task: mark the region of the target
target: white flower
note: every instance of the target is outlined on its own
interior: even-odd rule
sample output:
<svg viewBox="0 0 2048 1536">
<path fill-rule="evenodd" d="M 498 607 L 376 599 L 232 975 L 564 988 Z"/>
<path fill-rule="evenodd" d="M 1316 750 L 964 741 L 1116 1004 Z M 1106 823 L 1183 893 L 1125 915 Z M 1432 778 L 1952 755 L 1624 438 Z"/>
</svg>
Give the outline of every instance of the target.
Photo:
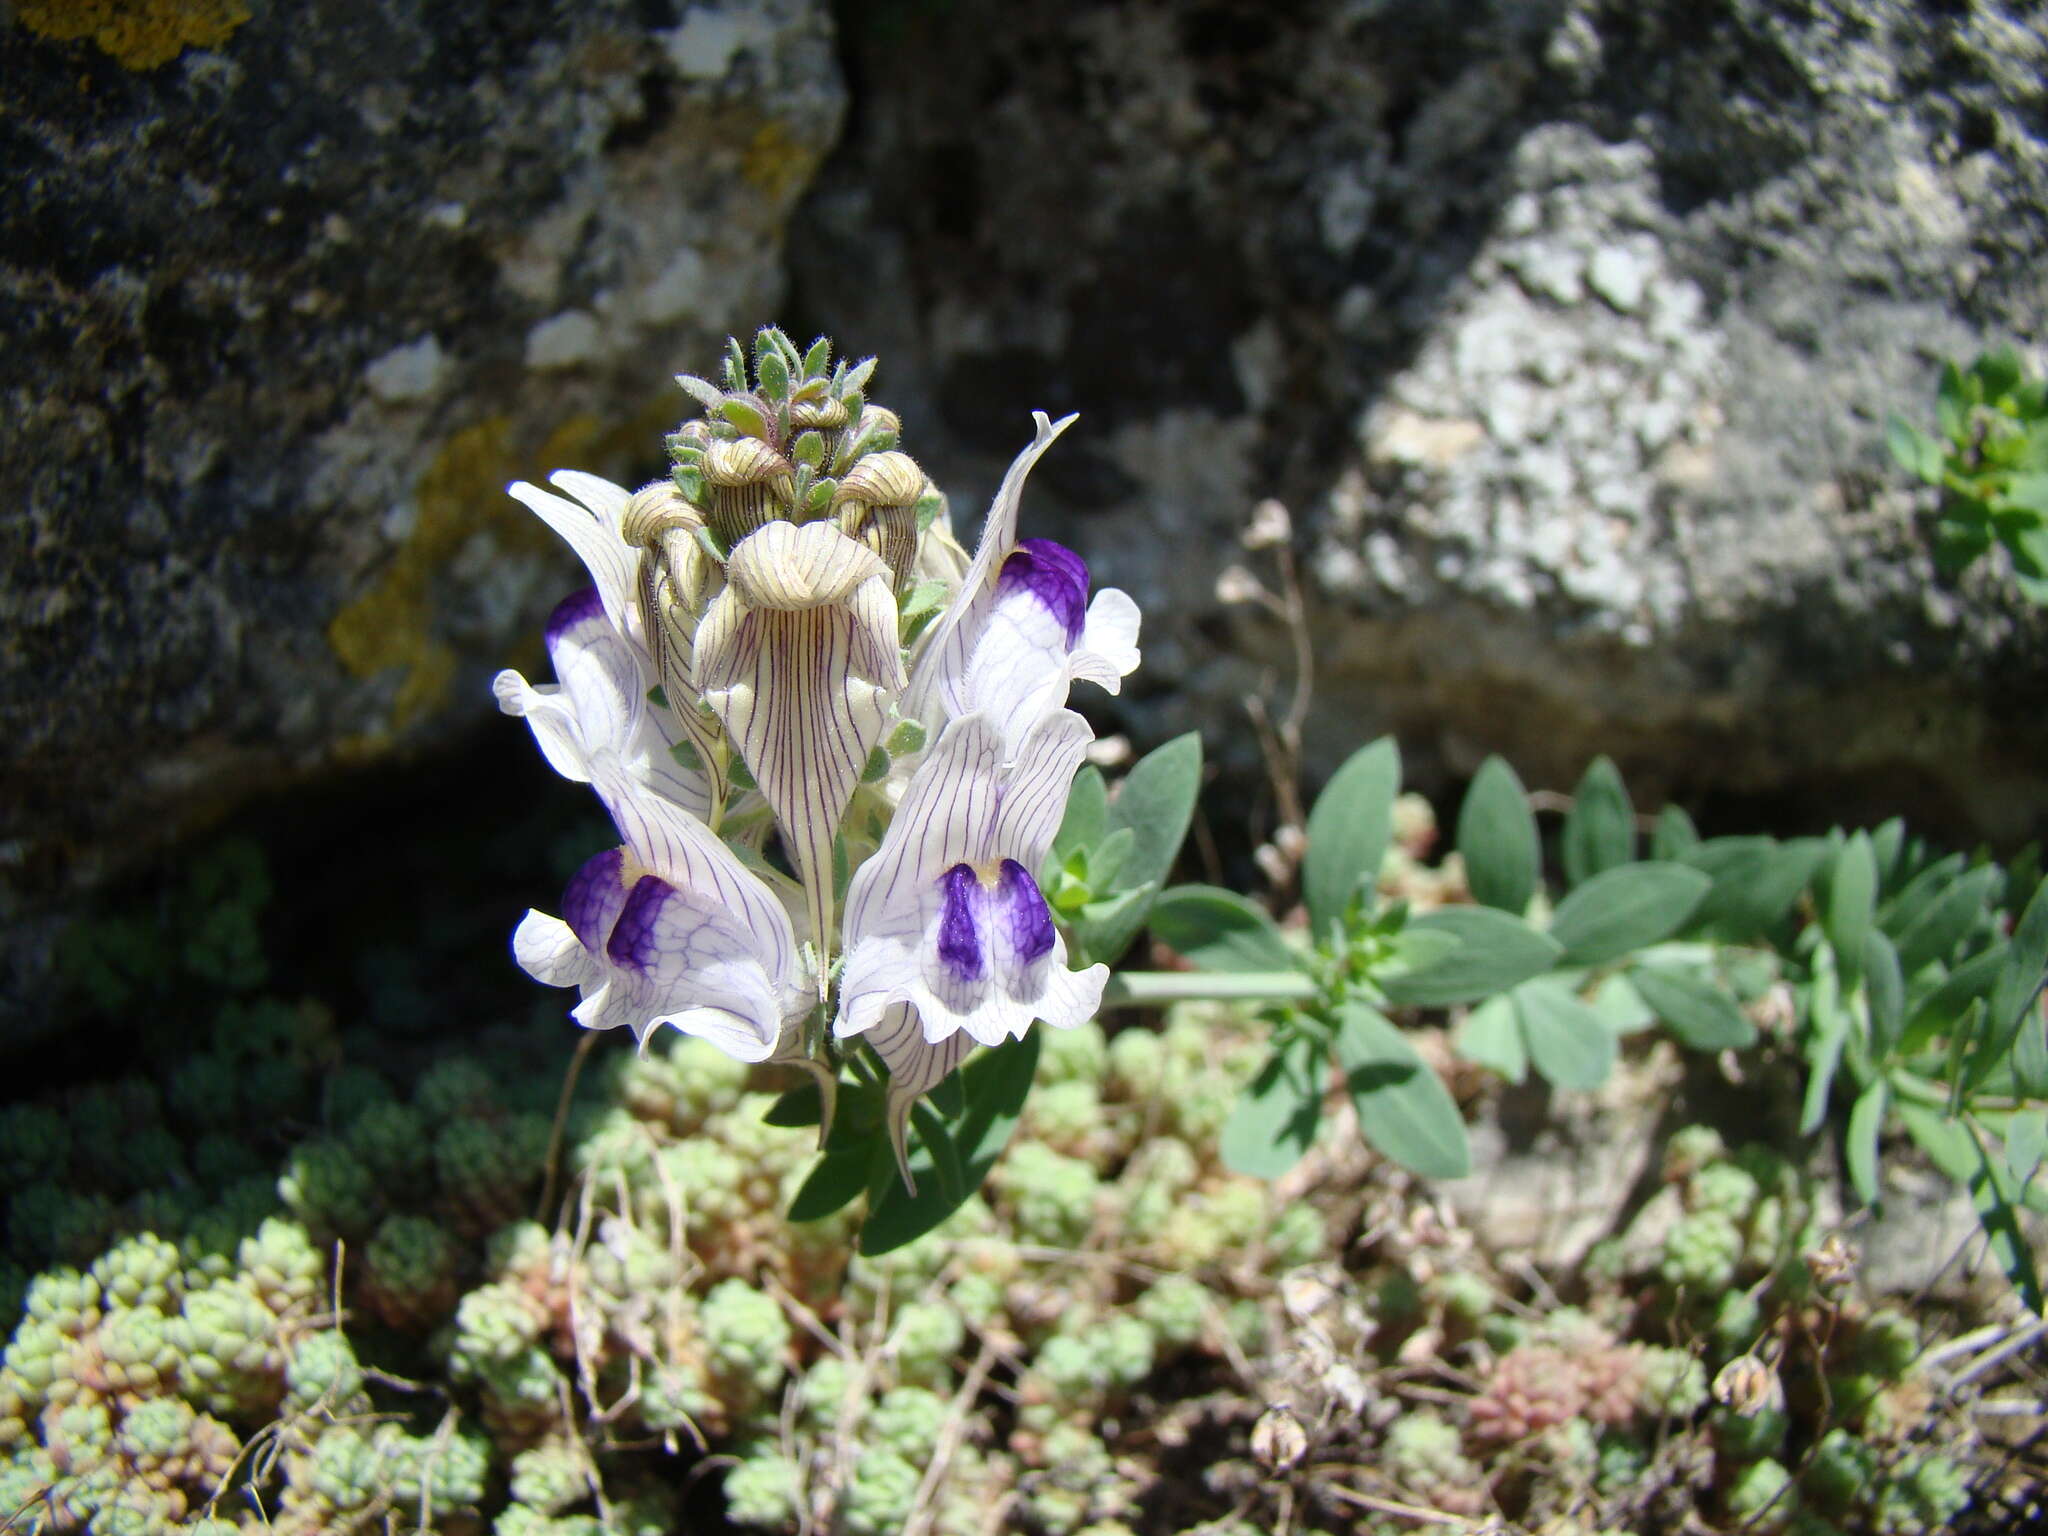
<svg viewBox="0 0 2048 1536">
<path fill-rule="evenodd" d="M 1025 735 L 1042 719 L 1065 706 L 1071 682 L 1085 679 L 1114 694 L 1138 663 L 1139 609 L 1126 593 L 1111 587 L 1088 599 L 1089 570 L 1079 555 L 1048 539 L 1017 540 L 1016 533 L 1022 489 L 1031 467 L 1075 417 L 1054 421 L 1035 411 L 1035 439 L 1012 464 L 990 508 L 974 558 L 952 602 L 924 638 L 908 688 L 904 712 L 935 729 L 945 720 L 983 711 L 1000 722 L 1007 755 L 1014 755 Z"/>
<path fill-rule="evenodd" d="M 766 1060 L 809 1009 L 792 925 L 780 901 L 700 819 L 704 781 L 676 765 L 646 703 L 642 658 L 612 626 L 597 592 L 585 591 L 558 607 L 546 637 L 560 684 L 536 688 L 508 670 L 494 684 L 502 709 L 526 717 L 550 763 L 566 777 L 591 783 L 625 841 L 586 863 L 564 892 L 564 919 L 529 910 L 514 936 L 514 954 L 524 969 L 546 984 L 579 987 L 583 997 L 571 1015 L 588 1028 L 630 1027 L 642 1042 L 663 1023 L 705 1038 L 742 1060 Z"/>
<path fill-rule="evenodd" d="M 1003 733 L 985 714 L 970 714 L 949 723 L 913 777 L 879 848 L 854 874 L 847 896 L 845 961 L 835 1035 L 870 1034 L 892 1072 L 888 1128 L 902 1163 L 904 1123 L 917 1096 L 938 1082 L 973 1042 L 990 1045 L 1024 1033 L 1035 1018 L 1059 1028 L 1075 1027 L 1094 1015 L 1109 971 L 1100 964 L 1078 973 L 1068 970 L 1066 950 L 1035 877 L 1060 822 L 1070 781 L 1092 736 L 1085 720 L 1061 709 L 1038 721 L 1006 764 Z"/>
</svg>

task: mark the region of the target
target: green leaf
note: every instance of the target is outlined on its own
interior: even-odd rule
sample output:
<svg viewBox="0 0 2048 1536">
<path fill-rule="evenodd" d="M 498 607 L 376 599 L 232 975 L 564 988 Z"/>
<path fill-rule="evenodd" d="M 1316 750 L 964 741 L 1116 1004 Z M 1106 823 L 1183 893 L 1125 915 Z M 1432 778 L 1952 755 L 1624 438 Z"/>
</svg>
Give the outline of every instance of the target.
<svg viewBox="0 0 2048 1536">
<path fill-rule="evenodd" d="M 768 420 L 752 401 L 738 396 L 727 396 L 719 403 L 719 414 L 742 433 L 765 441 L 770 434 Z"/>
<path fill-rule="evenodd" d="M 1378 984 L 1388 999 L 1398 1004 L 1435 1006 L 1474 1001 L 1505 991 L 1524 980 L 1551 968 L 1562 955 L 1562 947 L 1552 938 L 1529 927 L 1522 919 L 1487 906 L 1448 906 L 1417 916 L 1408 926 L 1418 930 L 1448 932 L 1461 940 L 1461 947 L 1443 959 L 1408 974 L 1381 979 Z"/>
<path fill-rule="evenodd" d="M 2006 1051 L 2048 973 L 2048 881 L 2038 885 L 2012 932 L 2011 938 L 1989 998 L 1989 1015 L 1993 1036 L 2000 1041 L 1999 1052 Z"/>
<path fill-rule="evenodd" d="M 1036 1069 L 1041 1032 L 1033 1032 L 977 1054 L 960 1069 L 965 1110 L 948 1140 L 959 1172 L 954 1190 L 942 1188 L 938 1162 L 923 1144 L 910 1160 L 919 1191 L 911 1196 L 893 1173 L 860 1233 L 859 1253 L 871 1257 L 897 1249 L 938 1225 L 980 1188 L 1015 1128 Z"/>
<path fill-rule="evenodd" d="M 1303 969 L 1303 956 L 1288 945 L 1270 916 L 1259 905 L 1230 890 L 1202 885 L 1182 885 L 1162 891 L 1153 905 L 1149 922 L 1154 935 L 1201 969 L 1221 971 L 1282 971 Z"/>
<path fill-rule="evenodd" d="M 2010 1056 L 2017 1091 L 2029 1097 L 2048 1097 L 2048 1030 L 2044 1025 L 2041 1013 L 2036 1008 L 2023 1016 L 2021 1026 L 2014 1038 Z"/>
<path fill-rule="evenodd" d="M 1314 936 L 1323 942 L 1362 884 L 1370 892 L 1391 836 L 1391 812 L 1401 782 L 1398 746 L 1393 737 L 1383 737 L 1353 754 L 1329 780 L 1308 816 L 1301 888 Z"/>
<path fill-rule="evenodd" d="M 1940 442 L 1895 413 L 1888 420 L 1887 444 L 1896 462 L 1909 473 L 1929 484 L 1940 484 L 1944 470 L 1944 453 Z"/>
<path fill-rule="evenodd" d="M 1657 861 L 1681 860 L 1687 852 L 1700 845 L 1701 839 L 1689 814 L 1674 802 L 1661 808 L 1652 833 L 1651 858 Z"/>
<path fill-rule="evenodd" d="M 2028 1307 L 2038 1315 L 2043 1311 L 2042 1288 L 2027 1236 L 2020 1226 L 2016 1208 L 2020 1202 L 2020 1191 L 2009 1170 L 1975 1137 L 1972 1144 L 1980 1165 L 1969 1183 L 1973 1200 L 1994 1257 Z"/>
<path fill-rule="evenodd" d="M 786 1218 L 794 1224 L 817 1220 L 839 1211 L 860 1195 L 869 1185 L 877 1159 L 893 1165 L 886 1138 L 879 1136 L 866 1144 L 827 1151 L 805 1179 L 790 1204 Z"/>
<path fill-rule="evenodd" d="M 1616 1039 L 1599 1016 L 1559 980 L 1540 976 L 1518 986 L 1510 993 L 1521 1027 L 1528 1058 L 1540 1074 L 1558 1088 L 1590 1092 L 1603 1084 L 1611 1072 L 1617 1053 Z"/>
<path fill-rule="evenodd" d="M 1644 965 L 1632 969 L 1627 975 L 1640 996 L 1682 1043 L 1693 1049 L 1708 1052 L 1746 1048 L 1755 1042 L 1756 1030 L 1750 1019 L 1724 990 L 1707 977 L 1695 971 Z"/>
<path fill-rule="evenodd" d="M 1612 1034 L 1625 1037 L 1649 1027 L 1656 1022 L 1657 1016 L 1641 995 L 1627 973 L 1611 972 L 1602 979 L 1587 1002 Z"/>
<path fill-rule="evenodd" d="M 1880 906 L 1877 921 L 1896 942 L 1934 904 L 1964 867 L 1964 856 L 1958 853 L 1945 856 L 1927 865 Z"/>
<path fill-rule="evenodd" d="M 1462 805 L 1457 826 L 1456 845 L 1465 865 L 1469 887 L 1476 901 L 1520 917 L 1526 910 L 1539 882 L 1540 854 L 1537 826 L 1522 782 L 1504 758 L 1489 756 L 1472 779 Z"/>
<path fill-rule="evenodd" d="M 1905 849 L 1906 829 L 1902 817 L 1892 817 L 1871 832 L 1872 851 L 1878 878 L 1878 888 L 1880 893 L 1894 882 L 1899 864 Z"/>
<path fill-rule="evenodd" d="M 1356 1001 L 1347 1001 L 1339 1009 L 1335 1051 L 1365 1139 L 1387 1158 L 1412 1172 L 1429 1178 L 1460 1178 L 1470 1171 L 1469 1150 L 1462 1118 L 1451 1095 L 1400 1030 L 1375 1011 Z"/>
<path fill-rule="evenodd" d="M 1901 1036 L 1904 1020 L 1904 984 L 1900 962 L 1891 942 L 1880 928 L 1872 927 L 1866 934 L 1864 958 L 1864 981 L 1870 1026 L 1870 1053 L 1881 1064 L 1890 1056 Z"/>
<path fill-rule="evenodd" d="M 1874 915 L 1876 888 L 1876 866 L 1869 833 L 1859 830 L 1842 845 L 1829 878 L 1824 929 L 1835 957 L 1843 990 L 1853 989 L 1860 976 L 1865 937 Z"/>
<path fill-rule="evenodd" d="M 2003 346 L 1981 354 L 1972 365 L 1971 372 L 1978 386 L 1977 400 L 1989 404 L 1997 404 L 2013 393 L 2024 377 L 2024 371 L 2017 352 L 2011 346 Z"/>
<path fill-rule="evenodd" d="M 2006 1129 L 2005 1152 L 2008 1167 L 2016 1184 L 2024 1186 L 2033 1176 L 2048 1153 L 2048 1109 L 2033 1107 L 2020 1110 L 2011 1117 Z"/>
<path fill-rule="evenodd" d="M 1888 1083 L 1881 1077 L 1871 1082 L 1857 1098 L 1850 1113 L 1845 1146 L 1845 1158 L 1852 1185 L 1866 1205 L 1876 1207 L 1880 1202 L 1881 1189 L 1878 1171 L 1878 1141 L 1889 1099 Z"/>
<path fill-rule="evenodd" d="M 1966 440 L 1969 432 L 1968 415 L 1971 399 L 1961 371 L 1953 361 L 1946 361 L 1943 366 L 1937 396 L 1937 420 L 1941 434 L 1952 443 L 1960 443 Z"/>
<path fill-rule="evenodd" d="M 1377 980 L 1407 974 L 1425 969 L 1448 957 L 1462 947 L 1462 941 L 1451 933 L 1405 925 L 1392 938 L 1387 959 L 1376 965 L 1373 974 Z"/>
<path fill-rule="evenodd" d="M 1157 892 L 1156 885 L 1148 883 L 1121 891 L 1114 896 L 1088 902 L 1082 908 L 1074 930 L 1077 965 L 1106 963 L 1116 958 L 1128 944 L 1130 935 L 1143 921 Z"/>
<path fill-rule="evenodd" d="M 1840 998 L 1837 978 L 1824 970 L 1815 977 L 1809 1005 L 1812 1022 L 1807 1052 L 1809 1074 L 1802 1109 L 1800 1133 L 1807 1136 L 1817 1130 L 1824 1119 L 1853 1014 Z"/>
<path fill-rule="evenodd" d="M 1903 973 L 1912 974 L 1934 960 L 1946 960 L 1979 920 L 2000 871 L 1989 865 L 1962 875 L 1926 907 L 1898 939 L 1897 956 Z"/>
<path fill-rule="evenodd" d="M 1465 1059 L 1493 1071 L 1510 1083 L 1520 1084 L 1527 1074 L 1528 1056 L 1523 1042 L 1520 1022 L 1510 995 L 1489 998 L 1468 1013 L 1453 1042 L 1454 1051 Z"/>
<path fill-rule="evenodd" d="M 1986 951 L 1963 962 L 1926 994 L 1911 1010 L 1901 1044 L 1908 1053 L 1924 1048 L 1936 1035 L 1950 1032 L 1975 1001 L 1990 995 L 2009 950 L 2006 944 L 1996 944 Z"/>
<path fill-rule="evenodd" d="M 1117 878 L 1135 846 L 1135 833 L 1131 828 L 1123 827 L 1105 837 L 1086 854 L 1086 866 L 1091 890 L 1106 893 L 1117 888 Z"/>
<path fill-rule="evenodd" d="M 1963 1127 L 1930 1106 L 1913 1101 L 1901 1093 L 1896 1106 L 1897 1113 L 1908 1134 L 1940 1171 L 1958 1183 L 1967 1184 L 1978 1164 L 1974 1146 Z"/>
<path fill-rule="evenodd" d="M 1159 747 L 1132 767 L 1105 815 L 1106 831 L 1128 827 L 1134 832 L 1134 844 L 1119 877 L 1124 887 L 1164 886 L 1190 825 L 1201 778 L 1202 756 L 1200 736 L 1190 732 Z M 1091 935 L 1092 952 L 1097 961 L 1112 962 L 1120 956 L 1145 921 L 1149 904 L 1137 902 L 1119 916 L 1099 921 Z"/>
<path fill-rule="evenodd" d="M 1635 856 L 1635 834 L 1633 809 L 1619 771 L 1608 757 L 1600 756 L 1588 768 L 1574 792 L 1572 808 L 1567 815 L 1562 834 L 1561 856 L 1568 884 L 1574 886 L 1607 869 L 1629 862 Z"/>
<path fill-rule="evenodd" d="M 1663 939 L 1678 930 L 1713 885 L 1709 877 L 1695 869 L 1673 862 L 1640 862 L 1608 868 L 1575 886 L 1557 907 L 1548 933 L 1564 947 L 1563 964 L 1574 966 L 1601 965 Z"/>
<path fill-rule="evenodd" d="M 2013 476 L 2008 485 L 2005 499 L 2012 506 L 2048 518 L 2048 473 L 2028 473 Z"/>
<path fill-rule="evenodd" d="M 1712 876 L 1714 886 L 1692 914 L 1692 929 L 1736 943 L 1751 941 L 1780 920 L 1807 885 L 1826 856 L 1826 843 L 1818 837 L 1779 842 L 1766 837 L 1713 838 L 1687 853 L 1682 861 Z"/>
<path fill-rule="evenodd" d="M 1092 849 L 1103 839 L 1107 825 L 1107 796 L 1105 780 L 1100 770 L 1092 765 L 1085 765 L 1076 772 L 1071 784 L 1063 820 L 1051 846 L 1054 862 L 1064 862 L 1066 855 L 1077 849 Z"/>
<path fill-rule="evenodd" d="M 1224 1164 L 1235 1172 L 1268 1179 L 1276 1178 L 1293 1168 L 1313 1142 L 1319 1124 L 1327 1076 L 1327 1044 L 1317 1036 L 1299 1034 L 1279 1044 L 1233 1108 L 1220 1133 L 1219 1148 Z"/>
</svg>

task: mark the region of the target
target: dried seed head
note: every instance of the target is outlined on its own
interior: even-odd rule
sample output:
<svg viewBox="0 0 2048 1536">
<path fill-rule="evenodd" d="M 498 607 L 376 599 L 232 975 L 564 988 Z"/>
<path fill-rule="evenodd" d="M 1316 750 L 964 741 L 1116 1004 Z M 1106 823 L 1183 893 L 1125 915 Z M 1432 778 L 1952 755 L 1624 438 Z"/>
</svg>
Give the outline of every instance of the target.
<svg viewBox="0 0 2048 1536">
<path fill-rule="evenodd" d="M 1853 1282 L 1860 1259 L 1860 1250 L 1836 1232 L 1830 1232 L 1817 1247 L 1805 1255 L 1805 1262 L 1816 1284 L 1825 1290 L 1839 1289 Z"/>
<path fill-rule="evenodd" d="M 1289 1404 L 1282 1402 L 1270 1406 L 1255 1423 L 1250 1435 L 1250 1446 L 1253 1456 L 1268 1473 L 1278 1473 L 1291 1469 L 1303 1460 L 1308 1450 L 1307 1434 Z"/>
<path fill-rule="evenodd" d="M 1291 521 L 1285 506 L 1277 500 L 1267 499 L 1259 502 L 1254 509 L 1250 521 L 1240 538 L 1245 548 L 1253 550 L 1275 546 L 1287 542 L 1291 535 Z"/>
<path fill-rule="evenodd" d="M 1743 1419 L 1753 1418 L 1764 1412 L 1782 1408 L 1784 1401 L 1783 1386 L 1775 1366 L 1758 1355 L 1748 1354 L 1731 1361 L 1716 1376 L 1711 1388 L 1714 1399 Z"/>
</svg>

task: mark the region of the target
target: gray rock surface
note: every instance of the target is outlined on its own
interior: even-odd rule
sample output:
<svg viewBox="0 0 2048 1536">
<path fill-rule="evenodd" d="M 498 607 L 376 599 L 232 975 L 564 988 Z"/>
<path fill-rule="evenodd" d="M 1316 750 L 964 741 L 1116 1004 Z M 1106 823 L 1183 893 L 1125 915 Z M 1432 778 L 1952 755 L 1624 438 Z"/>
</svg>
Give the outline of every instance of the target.
<svg viewBox="0 0 2048 1536">
<path fill-rule="evenodd" d="M 1214 592 L 1256 499 L 1285 499 L 1316 597 L 1313 774 L 1377 730 L 1401 731 L 1412 779 L 1438 788 L 1500 749 L 1535 783 L 1565 786 L 1595 751 L 1617 755 L 1643 798 L 1751 794 L 1838 817 L 1899 808 L 1950 834 L 2022 835 L 2048 805 L 2048 629 L 1987 569 L 1956 584 L 1936 577 L 1881 439 L 1885 412 L 1926 413 L 1937 357 L 2008 339 L 2039 348 L 2048 307 L 2048 22 L 2018 2 L 1951 12 L 1896 3 L 1321 0 L 1306 5 L 844 4 L 836 31 L 822 0 L 452 7 L 401 0 L 374 12 L 266 7 L 219 45 L 134 73 L 93 47 L 0 24 L 0 495 L 7 502 L 0 614 L 0 845 L 14 899 L 76 886 L 250 788 L 444 738 L 488 709 L 483 679 L 525 643 L 568 571 L 499 487 L 565 463 L 631 478 L 677 411 L 668 373 L 706 365 L 720 336 L 776 318 L 885 358 L 879 387 L 958 506 L 980 501 L 1042 407 L 1084 414 L 1034 479 L 1032 525 L 1068 539 L 1147 606 L 1146 669 L 1120 712 L 1141 738 L 1195 725 L 1239 775 L 1257 764 L 1238 699 L 1285 679 L 1283 635 Z"/>
<path fill-rule="evenodd" d="M 0 847 L 17 901 L 74 888 L 252 788 L 431 741 L 483 716 L 490 672 L 511 658 L 570 580 L 571 567 L 501 490 L 506 481 L 571 464 L 626 476 L 659 467 L 659 433 L 682 413 L 669 375 L 776 313 L 785 287 L 781 249 L 791 208 L 836 136 L 846 97 L 823 0 L 757 0 L 713 10 L 617 0 L 459 7 L 400 0 L 370 8 L 266 6 L 213 50 L 191 49 L 156 69 L 131 70 L 90 43 L 35 36 L 31 7 L 0 33 L 0 499 L 8 509 L 0 545 Z"/>
<path fill-rule="evenodd" d="M 1567 788 L 1593 753 L 1613 753 L 1646 799 L 1764 797 L 1782 814 L 1838 818 L 1903 811 L 1949 836 L 2025 837 L 2048 811 L 2048 626 L 1988 567 L 1954 583 L 1935 574 L 1914 516 L 1925 508 L 1884 455 L 1886 413 L 1927 417 L 1939 358 L 2010 340 L 2040 349 L 2048 306 L 2048 143 L 2041 138 L 2048 23 L 2030 6 L 1783 5 L 1381 3 L 1299 6 L 953 8 L 941 22 L 847 30 L 864 99 L 810 209 L 837 240 L 793 249 L 801 297 L 864 349 L 884 351 L 987 481 L 1014 437 L 1016 394 L 1084 415 L 1035 483 L 1070 535 L 1149 610 L 1141 736 L 1195 723 L 1243 770 L 1256 760 L 1236 699 L 1285 679 L 1283 638 L 1256 609 L 1224 610 L 1213 593 L 1252 501 L 1270 493 L 1292 505 L 1318 600 L 1312 771 L 1381 729 L 1400 730 L 1413 777 L 1440 786 L 1500 749 L 1535 783 Z"/>
</svg>

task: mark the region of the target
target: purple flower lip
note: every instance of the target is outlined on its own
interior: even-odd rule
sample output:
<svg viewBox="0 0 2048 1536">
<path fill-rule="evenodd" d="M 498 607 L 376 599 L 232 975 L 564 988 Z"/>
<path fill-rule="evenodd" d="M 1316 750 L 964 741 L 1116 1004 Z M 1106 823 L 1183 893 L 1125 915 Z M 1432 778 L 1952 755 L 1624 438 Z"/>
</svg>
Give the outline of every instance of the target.
<svg viewBox="0 0 2048 1536">
<path fill-rule="evenodd" d="M 544 629 L 544 641 L 551 654 L 561 637 L 570 631 L 593 620 L 607 622 L 601 598 L 595 586 L 584 588 L 572 594 L 559 603 L 550 616 Z"/>
<path fill-rule="evenodd" d="M 607 919 L 618 910 L 623 851 L 617 847 L 596 855 L 585 863 L 570 880 L 563 895 L 563 918 L 587 950 L 595 954 L 603 951 Z"/>
<path fill-rule="evenodd" d="M 940 878 L 943 903 L 937 938 L 939 957 L 956 979 L 964 982 L 979 980 L 985 972 L 984 941 L 977 920 L 976 910 L 981 898 L 979 879 L 969 865 L 962 863 L 949 868 Z"/>
<path fill-rule="evenodd" d="M 650 874 L 641 877 L 628 895 L 606 945 L 605 952 L 615 965 L 644 974 L 652 969 L 660 957 L 656 926 L 662 909 L 675 888 L 658 876 Z"/>
<path fill-rule="evenodd" d="M 1055 936 L 1048 906 L 1032 875 L 1016 860 L 1004 859 L 1001 864 L 998 900 L 1007 906 L 1011 942 L 1019 959 L 1027 964 L 1036 960 L 1052 949 Z"/>
<path fill-rule="evenodd" d="M 1069 647 L 1078 642 L 1085 618 L 1089 580 L 1088 567 L 1080 555 L 1049 539 L 1021 539 L 1003 564 L 998 579 L 998 591 L 1006 592 L 1024 588 L 1040 601 L 1063 626 Z"/>
</svg>

